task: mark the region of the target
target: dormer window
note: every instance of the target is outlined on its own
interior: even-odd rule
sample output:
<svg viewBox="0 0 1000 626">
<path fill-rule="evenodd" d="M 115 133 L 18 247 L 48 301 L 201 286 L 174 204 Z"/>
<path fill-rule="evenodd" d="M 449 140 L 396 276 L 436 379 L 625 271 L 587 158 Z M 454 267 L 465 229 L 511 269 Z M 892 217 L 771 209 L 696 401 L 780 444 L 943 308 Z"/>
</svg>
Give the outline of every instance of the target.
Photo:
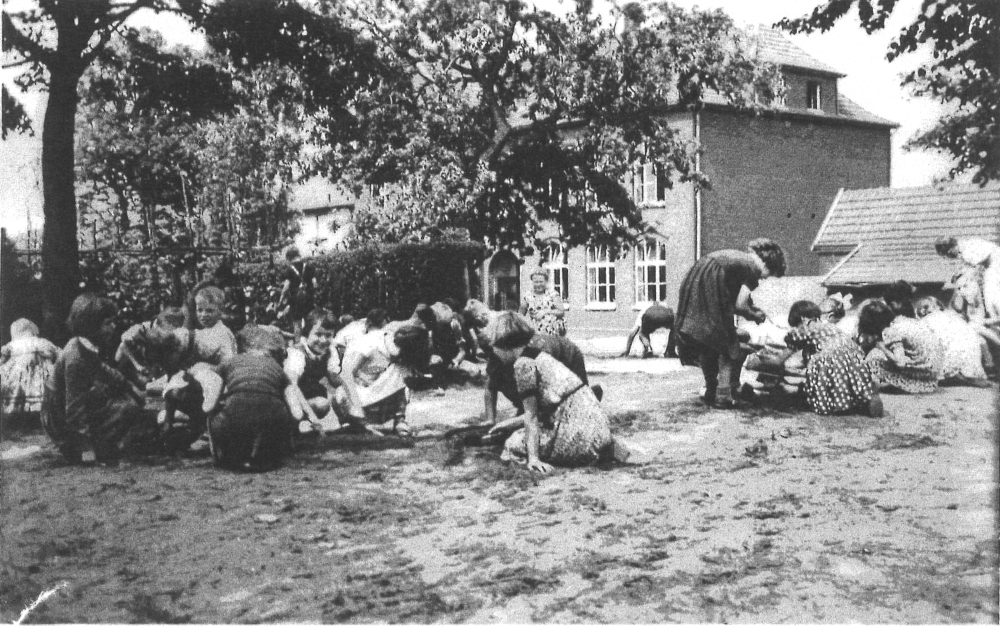
<svg viewBox="0 0 1000 626">
<path fill-rule="evenodd" d="M 821 109 L 821 86 L 819 82 L 808 81 L 806 84 L 806 109 Z"/>
</svg>

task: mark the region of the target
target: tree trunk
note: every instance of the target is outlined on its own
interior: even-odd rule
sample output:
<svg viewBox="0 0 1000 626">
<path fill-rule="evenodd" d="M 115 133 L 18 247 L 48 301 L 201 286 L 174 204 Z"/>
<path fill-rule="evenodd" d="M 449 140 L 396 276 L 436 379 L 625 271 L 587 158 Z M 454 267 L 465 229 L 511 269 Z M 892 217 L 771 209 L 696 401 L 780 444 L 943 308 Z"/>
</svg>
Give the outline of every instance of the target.
<svg viewBox="0 0 1000 626">
<path fill-rule="evenodd" d="M 78 101 L 77 88 L 80 72 L 50 66 L 49 96 L 43 124 L 42 143 L 42 170 L 44 223 L 42 249 L 43 326 L 45 335 L 60 345 L 70 337 L 65 322 L 72 302 L 79 290 L 79 258 L 74 177 L 74 151 L 75 117 Z"/>
</svg>

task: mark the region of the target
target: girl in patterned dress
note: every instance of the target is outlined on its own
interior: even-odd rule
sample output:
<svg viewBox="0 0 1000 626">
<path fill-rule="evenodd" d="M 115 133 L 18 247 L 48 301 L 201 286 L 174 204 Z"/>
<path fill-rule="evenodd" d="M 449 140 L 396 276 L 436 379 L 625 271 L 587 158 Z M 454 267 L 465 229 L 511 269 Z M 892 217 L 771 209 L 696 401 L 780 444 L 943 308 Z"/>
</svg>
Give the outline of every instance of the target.
<svg viewBox="0 0 1000 626">
<path fill-rule="evenodd" d="M 28 319 L 21 318 L 12 323 L 10 329 L 12 341 L 3 347 L 0 357 L 0 383 L 2 383 L 2 406 L 4 415 L 22 412 L 35 412 L 40 410 L 45 384 L 51 375 L 55 362 L 59 355 L 59 349 L 49 341 L 40 337 L 38 327 Z"/>
<path fill-rule="evenodd" d="M 821 321 L 822 311 L 815 303 L 803 300 L 793 303 L 787 320 L 792 329 L 784 339 L 789 348 L 802 350 L 806 363 L 806 377 L 804 389 L 810 407 L 819 415 L 853 412 L 861 412 L 873 417 L 882 417 L 882 402 L 874 386 L 871 374 L 864 362 L 864 355 L 856 343 L 829 321 Z"/>
<path fill-rule="evenodd" d="M 535 333 L 526 319 L 514 312 L 508 311 L 499 314 L 490 324 L 485 332 L 496 358 L 504 365 L 513 368 L 517 391 L 523 402 L 524 414 L 499 422 L 490 431 L 491 435 L 517 430 L 506 439 L 503 459 L 525 461 L 530 470 L 544 473 L 552 470 L 552 465 L 569 466 L 589 465 L 599 460 L 613 445 L 609 422 L 591 388 L 555 358 L 527 345 Z"/>
<path fill-rule="evenodd" d="M 884 302 L 876 300 L 865 305 L 859 316 L 859 342 L 863 345 L 874 345 L 867 355 L 865 360 L 878 387 L 892 387 L 908 393 L 931 393 L 937 389 L 943 356 L 943 348 L 940 341 L 929 327 L 921 322 L 903 315 L 898 315 Z"/>
<path fill-rule="evenodd" d="M 536 332 L 543 334 L 558 335 L 562 336 L 566 334 L 566 328 L 564 319 L 565 311 L 562 300 L 559 295 L 548 287 L 548 274 L 543 268 L 537 268 L 531 275 L 533 291 L 525 296 L 520 309 L 520 313 L 528 318 L 529 322 Z"/>
</svg>

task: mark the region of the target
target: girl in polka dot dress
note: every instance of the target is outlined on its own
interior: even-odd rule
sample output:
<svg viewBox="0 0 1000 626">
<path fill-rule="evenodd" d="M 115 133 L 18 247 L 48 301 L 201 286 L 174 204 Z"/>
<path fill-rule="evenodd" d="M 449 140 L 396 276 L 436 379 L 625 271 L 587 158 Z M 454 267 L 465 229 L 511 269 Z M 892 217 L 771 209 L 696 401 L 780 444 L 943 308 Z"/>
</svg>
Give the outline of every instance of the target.
<svg viewBox="0 0 1000 626">
<path fill-rule="evenodd" d="M 882 403 L 874 384 L 869 368 L 864 364 L 864 355 L 858 345 L 833 324 L 821 320 L 821 310 L 815 303 L 803 300 L 795 302 L 790 309 L 788 320 L 792 330 L 785 339 L 789 348 L 801 349 L 807 364 L 804 390 L 810 407 L 819 415 L 856 412 L 876 417 L 882 416 Z"/>
</svg>

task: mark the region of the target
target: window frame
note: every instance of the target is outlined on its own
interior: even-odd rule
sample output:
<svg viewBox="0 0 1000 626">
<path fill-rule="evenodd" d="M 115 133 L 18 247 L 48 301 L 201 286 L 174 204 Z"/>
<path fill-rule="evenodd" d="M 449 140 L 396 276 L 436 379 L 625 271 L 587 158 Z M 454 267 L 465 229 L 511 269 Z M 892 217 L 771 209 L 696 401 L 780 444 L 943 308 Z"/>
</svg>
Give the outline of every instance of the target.
<svg viewBox="0 0 1000 626">
<path fill-rule="evenodd" d="M 586 310 L 617 310 L 616 267 L 616 259 L 611 257 L 607 246 L 598 246 L 588 245 L 585 250 L 586 286 Z M 605 289 L 605 299 L 601 299 L 601 288 Z M 604 280 L 600 279 L 603 270 Z"/>
<path fill-rule="evenodd" d="M 821 83 L 817 81 L 806 81 L 806 108 L 810 110 L 822 110 L 822 92 Z"/>
<path fill-rule="evenodd" d="M 662 302 L 666 300 L 669 286 L 667 274 L 668 263 L 666 242 L 655 239 L 647 239 L 634 247 L 634 308 L 638 310 L 657 301 Z M 647 300 L 650 285 L 655 289 L 657 297 L 653 300 Z M 651 284 L 648 280 L 648 269 L 654 269 L 656 277 Z M 649 253 L 652 247 L 653 254 L 651 259 Z"/>
<path fill-rule="evenodd" d="M 548 242 L 541 251 L 541 266 L 548 274 L 549 282 L 565 304 L 569 302 L 569 291 L 568 287 L 569 277 L 568 250 L 562 242 Z"/>
<path fill-rule="evenodd" d="M 640 206 L 660 206 L 665 204 L 666 198 L 666 182 L 662 167 L 653 161 L 643 161 L 634 164 L 632 168 L 632 196 L 635 203 Z"/>
</svg>

